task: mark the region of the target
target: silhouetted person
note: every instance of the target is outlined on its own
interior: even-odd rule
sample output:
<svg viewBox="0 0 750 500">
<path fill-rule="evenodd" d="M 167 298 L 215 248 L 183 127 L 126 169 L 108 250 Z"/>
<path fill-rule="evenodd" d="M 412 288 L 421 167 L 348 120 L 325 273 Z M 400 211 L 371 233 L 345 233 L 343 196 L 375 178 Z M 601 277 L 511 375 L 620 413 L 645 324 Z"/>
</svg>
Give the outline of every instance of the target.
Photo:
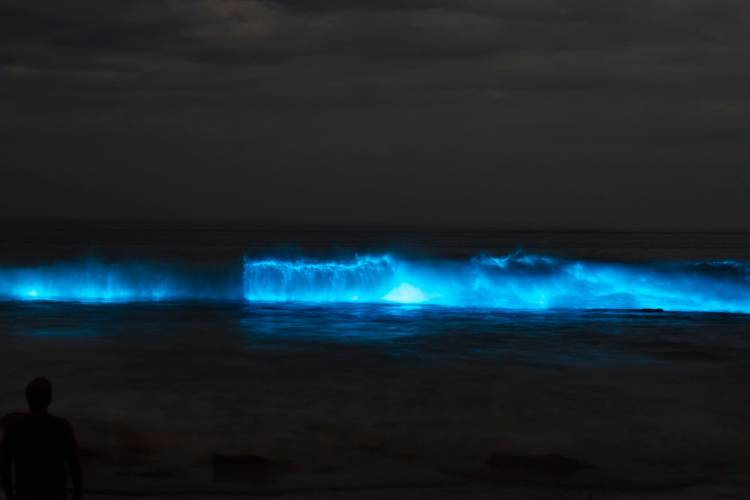
<svg viewBox="0 0 750 500">
<path fill-rule="evenodd" d="M 3 489 L 8 500 L 67 500 L 67 475 L 71 476 L 73 491 L 72 500 L 79 500 L 82 496 L 82 472 L 77 453 L 77 446 L 71 425 L 64 419 L 50 415 L 47 411 L 52 399 L 52 386 L 47 378 L 36 378 L 28 385 L 25 392 L 30 412 L 25 414 L 18 413 L 9 415 L 3 419 L 3 439 L 0 445 L 0 474 Z"/>
</svg>

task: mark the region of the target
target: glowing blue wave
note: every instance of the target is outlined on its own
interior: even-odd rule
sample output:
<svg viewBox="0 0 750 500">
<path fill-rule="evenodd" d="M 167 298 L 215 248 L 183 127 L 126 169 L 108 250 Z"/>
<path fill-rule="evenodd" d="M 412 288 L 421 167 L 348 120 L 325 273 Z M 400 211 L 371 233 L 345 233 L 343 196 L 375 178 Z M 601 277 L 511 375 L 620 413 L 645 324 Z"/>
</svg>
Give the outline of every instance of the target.
<svg viewBox="0 0 750 500">
<path fill-rule="evenodd" d="M 382 257 L 362 257 L 352 262 L 321 262 L 266 260 L 256 261 L 246 260 L 244 268 L 245 298 L 251 301 L 365 302 L 379 302 L 389 290 L 396 277 L 396 266 L 389 256 Z"/>
<path fill-rule="evenodd" d="M 251 302 L 366 303 L 423 304 L 442 306 L 486 308 L 510 310 L 603 309 L 629 310 L 650 309 L 679 311 L 750 313 L 750 264 L 735 261 L 647 264 L 624 264 L 576 261 L 514 252 L 503 257 L 484 257 L 463 261 L 410 261 L 387 255 L 358 257 L 348 261 L 260 260 L 245 259 L 242 271 L 236 268 L 230 273 L 207 273 L 199 269 L 161 265 L 88 261 L 21 268 L 0 267 L 0 300 L 29 300 L 107 302 L 186 300 L 244 300 Z"/>
<path fill-rule="evenodd" d="M 221 299 L 229 296 L 225 285 L 217 282 L 203 283 L 185 276 L 168 267 L 142 264 L 108 264 L 93 260 L 88 261 L 23 268 L 0 268 L 0 298 L 16 300 L 98 302 L 123 302 L 210 299 Z"/>
<path fill-rule="evenodd" d="M 299 302 L 390 302 L 404 304 L 430 304 L 455 307 L 474 307 L 516 310 L 580 309 L 618 309 L 623 310 L 662 309 L 666 311 L 692 311 L 750 313 L 750 266 L 744 263 L 729 261 L 635 265 L 572 261 L 519 253 L 501 257 L 484 257 L 465 262 L 410 262 L 389 256 L 357 258 L 348 262 L 281 261 L 275 260 L 245 261 L 244 277 L 245 297 L 248 301 Z"/>
</svg>

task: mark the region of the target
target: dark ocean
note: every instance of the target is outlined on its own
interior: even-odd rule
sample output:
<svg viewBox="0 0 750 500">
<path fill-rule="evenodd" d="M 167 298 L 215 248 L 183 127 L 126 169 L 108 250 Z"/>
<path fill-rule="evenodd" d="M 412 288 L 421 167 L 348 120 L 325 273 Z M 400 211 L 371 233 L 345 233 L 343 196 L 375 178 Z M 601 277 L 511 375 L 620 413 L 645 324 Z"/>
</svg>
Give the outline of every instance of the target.
<svg viewBox="0 0 750 500">
<path fill-rule="evenodd" d="M 750 368 L 750 234 L 361 230 L 350 228 L 263 228 L 228 225 L 110 223 L 6 224 L 0 240 L 0 413 L 21 410 L 24 384 L 36 375 L 50 376 L 57 389 L 54 410 L 75 422 L 82 445 L 101 461 L 100 484 L 129 473 L 145 481 L 149 471 L 164 471 L 167 482 L 199 481 L 211 454 L 250 453 L 324 468 L 363 463 L 362 449 L 376 449 L 383 456 L 408 456 L 425 463 L 478 463 L 492 451 L 563 453 L 615 470 L 646 476 L 671 477 L 708 469 L 717 474 L 739 474 L 750 460 L 748 375 Z"/>
</svg>

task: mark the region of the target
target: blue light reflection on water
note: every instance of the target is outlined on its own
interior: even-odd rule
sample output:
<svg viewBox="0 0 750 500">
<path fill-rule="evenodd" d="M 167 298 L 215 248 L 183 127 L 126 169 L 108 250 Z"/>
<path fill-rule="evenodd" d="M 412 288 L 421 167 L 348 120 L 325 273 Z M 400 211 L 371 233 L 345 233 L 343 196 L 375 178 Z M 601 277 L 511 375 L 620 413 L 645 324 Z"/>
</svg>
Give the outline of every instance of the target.
<svg viewBox="0 0 750 500">
<path fill-rule="evenodd" d="M 353 353 L 365 356 L 404 356 L 421 359 L 476 360 L 505 363 L 578 364 L 637 363 L 660 361 L 681 362 L 743 361 L 750 352 L 750 337 L 746 336 L 750 316 L 706 313 L 652 313 L 629 311 L 515 311 L 387 304 L 340 304 L 329 306 L 295 303 L 223 303 L 187 304 L 183 302 L 135 303 L 112 303 L 105 307 L 89 304 L 53 302 L 0 302 L 0 337 L 6 345 L 26 345 L 29 353 L 42 346 L 82 345 L 133 352 L 142 350 L 164 352 L 165 356 L 198 359 L 208 353 L 222 359 L 239 361 L 238 356 L 262 353 L 272 356 L 289 354 L 329 356 L 333 359 Z M 88 347 L 80 355 L 88 355 Z"/>
<path fill-rule="evenodd" d="M 295 303 L 264 303 L 245 305 L 240 322 L 243 341 L 250 349 L 262 348 L 273 351 L 285 351 L 301 349 L 329 351 L 332 345 L 338 349 L 342 345 L 363 347 L 371 351 L 427 359 L 491 360 L 495 362 L 575 365 L 668 362 L 708 362 L 744 359 L 750 352 L 750 337 L 746 335 L 750 316 L 718 313 L 686 313 L 627 311 L 505 311 L 489 308 L 456 308 L 427 305 L 420 306 L 391 304 L 349 304 L 323 305 Z"/>
</svg>

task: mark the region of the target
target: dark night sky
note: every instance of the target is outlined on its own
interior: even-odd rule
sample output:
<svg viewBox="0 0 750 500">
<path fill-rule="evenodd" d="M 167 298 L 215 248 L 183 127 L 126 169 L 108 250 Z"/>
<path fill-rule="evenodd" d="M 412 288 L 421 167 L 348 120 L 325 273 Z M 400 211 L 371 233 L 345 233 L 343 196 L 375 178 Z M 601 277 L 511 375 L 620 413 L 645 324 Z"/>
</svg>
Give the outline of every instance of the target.
<svg viewBox="0 0 750 500">
<path fill-rule="evenodd" d="M 0 0 L 0 218 L 66 218 L 241 219 L 255 222 L 424 224 L 633 229 L 750 229 L 750 3 L 746 0 L 277 0 Z"/>
</svg>

